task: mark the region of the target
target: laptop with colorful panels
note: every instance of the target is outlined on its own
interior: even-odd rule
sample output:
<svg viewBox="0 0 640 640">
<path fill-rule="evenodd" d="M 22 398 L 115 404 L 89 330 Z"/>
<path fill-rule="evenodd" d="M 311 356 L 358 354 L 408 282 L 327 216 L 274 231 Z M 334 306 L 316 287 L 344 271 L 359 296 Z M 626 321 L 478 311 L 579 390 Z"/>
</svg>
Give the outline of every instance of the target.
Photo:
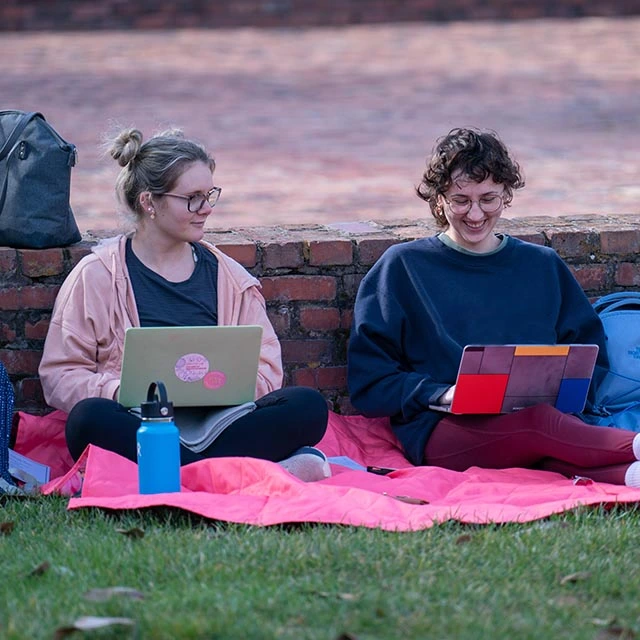
<svg viewBox="0 0 640 640">
<path fill-rule="evenodd" d="M 530 406 L 543 403 L 550 404 L 565 413 L 581 412 L 584 408 L 599 349 L 598 345 L 569 344 L 571 345 L 470 345 L 464 348 L 451 405 L 430 405 L 431 409 L 458 414 L 494 414 L 509 413 Z"/>
<path fill-rule="evenodd" d="M 139 406 L 142 401 L 146 400 L 149 383 L 160 380 L 165 384 L 169 400 L 177 407 L 222 406 L 237 405 L 254 400 L 262 334 L 262 327 L 255 325 L 239 326 L 145 327 L 133 327 L 126 330 L 118 401 L 127 408 Z"/>
</svg>

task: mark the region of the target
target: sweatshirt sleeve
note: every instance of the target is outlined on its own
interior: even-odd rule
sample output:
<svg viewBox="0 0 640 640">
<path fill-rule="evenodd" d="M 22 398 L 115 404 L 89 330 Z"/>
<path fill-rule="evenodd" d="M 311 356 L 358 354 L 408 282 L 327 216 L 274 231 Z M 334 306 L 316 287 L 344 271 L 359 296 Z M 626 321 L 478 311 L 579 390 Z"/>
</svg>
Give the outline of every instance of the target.
<svg viewBox="0 0 640 640">
<path fill-rule="evenodd" d="M 256 400 L 270 392 L 281 388 L 283 380 L 283 369 L 280 343 L 268 317 L 265 301 L 260 289 L 259 281 L 248 273 L 241 265 L 211 244 L 202 242 L 218 259 L 218 323 L 226 325 L 260 325 L 263 329 L 255 394 Z"/>
<path fill-rule="evenodd" d="M 409 420 L 427 409 L 450 385 L 435 381 L 425 373 L 415 371 L 408 363 L 404 338 L 407 332 L 407 305 L 397 297 L 402 288 L 395 285 L 403 279 L 401 274 L 392 276 L 392 269 L 383 258 L 372 268 L 362 281 L 356 298 L 354 317 L 348 350 L 348 384 L 352 404 L 367 417 L 400 416 L 405 420 Z"/>
<path fill-rule="evenodd" d="M 600 318 L 589 301 L 584 292 L 566 264 L 559 258 L 559 278 L 561 290 L 561 307 L 556 329 L 559 343 L 598 344 L 599 350 L 596 365 L 589 391 L 586 408 L 587 412 L 592 409 L 596 396 L 597 389 L 601 385 L 609 370 L 609 361 L 607 352 L 605 332 Z"/>
<path fill-rule="evenodd" d="M 84 265 L 79 264 L 64 283 L 57 297 L 44 346 L 43 355 L 39 368 L 39 374 L 46 402 L 52 407 L 69 412 L 78 401 L 91 397 L 101 397 L 113 399 L 119 387 L 119 370 L 112 367 L 100 367 L 97 362 L 111 362 L 118 357 L 117 345 L 112 333 L 101 328 L 109 321 L 102 301 L 102 311 L 93 308 L 96 296 L 91 293 L 101 289 L 97 286 L 88 287 L 87 282 L 94 279 L 88 275 Z M 94 268 L 93 276 L 97 275 Z"/>
<path fill-rule="evenodd" d="M 584 292 L 566 264 L 558 257 L 559 278 L 561 290 L 561 302 L 559 315 L 556 328 L 559 343 L 568 344 L 574 343 L 581 344 L 596 344 L 600 347 L 598 355 L 598 366 L 608 369 L 608 363 L 605 334 L 602 322 L 590 303 Z"/>
<path fill-rule="evenodd" d="M 266 305 L 264 299 L 257 286 L 251 286 L 243 294 L 242 306 L 238 323 L 242 325 L 252 324 L 261 325 L 263 329 L 256 387 L 256 398 L 260 398 L 270 392 L 281 388 L 283 380 L 283 369 L 280 344 L 266 311 Z"/>
</svg>

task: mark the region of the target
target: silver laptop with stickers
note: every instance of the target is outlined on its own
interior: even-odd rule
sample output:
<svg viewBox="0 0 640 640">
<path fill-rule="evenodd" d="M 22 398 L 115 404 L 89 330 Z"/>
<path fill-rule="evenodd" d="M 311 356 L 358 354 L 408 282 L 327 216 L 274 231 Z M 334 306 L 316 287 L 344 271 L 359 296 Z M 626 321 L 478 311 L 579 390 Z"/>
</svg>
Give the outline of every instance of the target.
<svg viewBox="0 0 640 640">
<path fill-rule="evenodd" d="M 239 326 L 143 327 L 131 327 L 126 332 L 118 401 L 127 408 L 139 406 L 147 397 L 147 391 L 150 383 L 159 380 L 165 383 L 169 399 L 176 407 L 221 406 L 237 405 L 254 400 L 261 343 L 262 327 L 257 325 Z"/>
</svg>

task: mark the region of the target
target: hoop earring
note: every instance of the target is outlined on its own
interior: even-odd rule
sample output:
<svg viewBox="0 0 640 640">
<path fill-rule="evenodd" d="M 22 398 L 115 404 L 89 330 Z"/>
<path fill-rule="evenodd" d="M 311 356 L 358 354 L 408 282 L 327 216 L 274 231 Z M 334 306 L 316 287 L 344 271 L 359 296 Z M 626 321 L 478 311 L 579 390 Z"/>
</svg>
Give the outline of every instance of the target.
<svg viewBox="0 0 640 640">
<path fill-rule="evenodd" d="M 445 207 L 440 204 L 439 203 L 436 207 L 436 218 L 439 223 L 443 226 L 447 226 L 449 225 L 449 221 L 444 213 L 444 208 Z"/>
</svg>

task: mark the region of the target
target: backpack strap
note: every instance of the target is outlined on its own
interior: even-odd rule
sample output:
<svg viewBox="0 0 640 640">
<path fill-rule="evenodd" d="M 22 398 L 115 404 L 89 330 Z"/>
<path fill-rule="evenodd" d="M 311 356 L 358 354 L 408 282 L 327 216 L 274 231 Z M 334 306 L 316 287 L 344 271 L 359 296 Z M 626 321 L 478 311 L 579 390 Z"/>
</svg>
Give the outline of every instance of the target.
<svg viewBox="0 0 640 640">
<path fill-rule="evenodd" d="M 609 294 L 602 297 L 595 301 L 592 306 L 599 315 L 618 309 L 625 308 L 631 309 L 640 308 L 640 292 L 616 292 L 618 293 Z"/>
<path fill-rule="evenodd" d="M 25 112 L 19 119 L 0 150 L 0 161 L 4 160 L 4 158 L 8 156 L 18 140 L 22 132 L 31 120 L 37 117 L 44 119 L 43 115 L 37 112 Z"/>
<path fill-rule="evenodd" d="M 612 312 L 617 311 L 640 311 L 640 300 L 630 299 L 626 299 L 613 303 L 598 313 L 601 318 Z"/>
</svg>

